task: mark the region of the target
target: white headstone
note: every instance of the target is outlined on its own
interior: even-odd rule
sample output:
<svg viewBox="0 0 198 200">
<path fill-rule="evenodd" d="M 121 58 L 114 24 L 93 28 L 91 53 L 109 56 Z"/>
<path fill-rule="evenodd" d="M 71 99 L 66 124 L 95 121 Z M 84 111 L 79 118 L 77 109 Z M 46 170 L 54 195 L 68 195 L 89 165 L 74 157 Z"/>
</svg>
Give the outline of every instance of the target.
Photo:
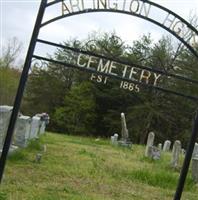
<svg viewBox="0 0 198 200">
<path fill-rule="evenodd" d="M 118 144 L 118 134 L 115 133 L 112 137 L 111 135 L 111 144 L 116 145 Z"/>
<path fill-rule="evenodd" d="M 150 151 L 149 152 L 150 147 L 152 147 L 154 142 L 155 134 L 152 132 L 151 131 L 148 135 L 146 147 L 145 154 L 146 157 L 149 157 L 149 153 Z"/>
<path fill-rule="evenodd" d="M 174 143 L 172 153 L 171 166 L 175 168 L 178 167 L 179 162 L 179 158 L 181 151 L 181 142 L 178 140 L 177 139 Z"/>
<path fill-rule="evenodd" d="M 111 136 L 111 144 L 115 144 L 114 143 L 115 139 L 114 141 L 114 136 Z"/>
<path fill-rule="evenodd" d="M 45 132 L 46 126 L 46 122 L 44 121 L 40 121 L 39 134 L 44 134 Z"/>
<path fill-rule="evenodd" d="M 161 152 L 162 148 L 162 144 L 160 142 L 158 145 L 158 148 Z"/>
<path fill-rule="evenodd" d="M 40 121 L 40 117 L 35 116 L 33 117 L 32 118 L 31 124 L 30 135 L 30 139 L 33 139 L 38 138 L 39 131 Z"/>
<path fill-rule="evenodd" d="M 2 149 L 4 142 L 7 131 L 7 130 L 9 123 L 10 118 L 13 107 L 9 106 L 0 106 L 0 149 Z"/>
<path fill-rule="evenodd" d="M 164 152 L 168 152 L 170 150 L 171 142 L 172 141 L 166 140 L 164 143 L 163 150 Z"/>
<path fill-rule="evenodd" d="M 28 143 L 28 141 L 30 137 L 31 120 L 32 119 L 28 116 L 20 116 L 17 120 L 15 131 L 14 138 L 14 144 L 17 146 L 22 147 L 26 147 Z"/>
<path fill-rule="evenodd" d="M 118 141 L 118 134 L 115 133 L 114 136 L 114 140 L 117 141 Z"/>
</svg>

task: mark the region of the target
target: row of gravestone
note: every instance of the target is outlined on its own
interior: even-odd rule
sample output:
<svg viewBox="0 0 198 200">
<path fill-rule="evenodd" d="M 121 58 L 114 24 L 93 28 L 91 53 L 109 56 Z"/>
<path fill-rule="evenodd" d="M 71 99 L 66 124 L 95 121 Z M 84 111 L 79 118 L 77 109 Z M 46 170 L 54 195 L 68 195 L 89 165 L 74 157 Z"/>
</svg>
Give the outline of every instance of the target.
<svg viewBox="0 0 198 200">
<path fill-rule="evenodd" d="M 171 145 L 171 141 L 167 140 L 164 142 L 163 149 L 162 147 L 162 143 L 158 144 L 158 148 L 154 146 L 154 142 L 155 134 L 152 132 L 151 131 L 148 135 L 145 153 L 145 156 L 154 159 L 160 159 L 160 157 L 161 151 L 165 152 L 169 152 L 170 150 Z M 171 163 L 170 163 L 173 168 L 178 168 L 179 166 L 179 161 L 180 155 L 185 153 L 185 150 L 183 149 L 182 148 L 181 142 L 178 140 L 176 140 L 173 145 L 172 152 Z M 195 144 L 192 157 L 192 176 L 195 182 L 198 183 L 198 143 L 195 143 Z"/>
<path fill-rule="evenodd" d="M 171 149 L 171 141 L 167 140 L 164 143 L 163 147 L 162 148 L 162 143 L 159 143 L 157 147 L 155 146 L 154 145 L 155 134 L 152 132 L 151 131 L 148 135 L 146 147 L 145 154 L 146 157 L 149 157 L 155 160 L 160 159 L 160 156 L 161 152 L 169 152 Z M 176 140 L 173 145 L 172 152 L 172 157 L 171 164 L 173 167 L 177 167 L 179 163 L 179 158 L 180 154 L 184 152 L 184 151 L 181 146 L 181 142 L 178 140 Z"/>
<path fill-rule="evenodd" d="M 41 113 L 43 114 L 37 114 L 31 118 L 32 117 L 21 115 L 23 114 L 19 114 L 17 120 L 15 127 L 14 134 L 12 140 L 12 144 L 10 148 L 10 152 L 13 151 L 19 147 L 23 148 L 27 146 L 29 141 L 33 139 L 35 139 L 39 137 L 39 135 L 44 134 L 46 126 L 49 122 L 49 116 L 45 113 Z M 4 105 L 0 106 L 0 151 L 1 153 L 4 142 L 11 115 L 13 108 L 14 107 L 8 106 Z"/>
<path fill-rule="evenodd" d="M 163 146 L 162 147 L 162 143 L 159 143 L 157 147 L 155 146 L 154 145 L 155 134 L 153 132 L 149 132 L 145 152 L 145 156 L 153 159 L 156 160 L 160 159 L 161 153 L 162 152 L 169 152 L 171 149 L 171 142 L 172 141 L 168 140 L 165 141 Z M 125 114 L 121 112 L 121 138 L 122 139 L 118 140 L 119 135 L 116 133 L 112 136 L 111 137 L 111 144 L 115 145 L 119 145 L 127 147 L 131 147 L 132 143 L 129 138 L 129 135 L 126 123 Z M 181 142 L 178 140 L 176 140 L 173 145 L 172 152 L 171 162 L 171 166 L 174 168 L 178 168 L 179 166 L 179 159 L 181 154 L 185 154 L 185 150 L 183 149 L 182 148 Z M 196 143 L 194 149 L 192 157 L 192 175 L 195 182 L 198 182 L 198 143 Z"/>
</svg>

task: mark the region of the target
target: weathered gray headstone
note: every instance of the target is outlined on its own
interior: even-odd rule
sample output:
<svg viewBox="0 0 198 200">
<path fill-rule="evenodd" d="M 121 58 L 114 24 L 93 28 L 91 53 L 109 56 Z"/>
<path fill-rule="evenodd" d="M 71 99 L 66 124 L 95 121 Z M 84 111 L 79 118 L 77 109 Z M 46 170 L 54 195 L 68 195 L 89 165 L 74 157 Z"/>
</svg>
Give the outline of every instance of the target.
<svg viewBox="0 0 198 200">
<path fill-rule="evenodd" d="M 26 147 L 28 143 L 28 141 L 30 137 L 31 120 L 32 119 L 28 116 L 19 116 L 18 120 L 17 118 L 16 128 L 15 126 L 14 140 L 14 144 L 17 146 L 22 147 Z"/>
<path fill-rule="evenodd" d="M 162 144 L 160 142 L 158 145 L 158 148 L 161 152 L 162 148 Z"/>
<path fill-rule="evenodd" d="M 111 144 L 114 144 L 115 138 L 114 140 L 114 136 L 111 136 Z"/>
<path fill-rule="evenodd" d="M 118 144 L 118 134 L 115 133 L 112 137 L 111 135 L 111 144 L 116 145 Z"/>
<path fill-rule="evenodd" d="M 126 123 L 125 114 L 123 113 L 121 113 L 121 128 L 122 126 L 121 132 L 121 136 L 122 136 L 121 140 L 126 141 L 128 140 L 129 136 L 127 127 Z"/>
<path fill-rule="evenodd" d="M 40 163 L 42 158 L 42 154 L 40 153 L 38 153 L 37 155 L 36 153 L 35 162 Z"/>
<path fill-rule="evenodd" d="M 130 140 L 128 131 L 126 123 L 125 114 L 123 113 L 121 113 L 121 140 L 119 141 L 118 142 L 119 145 L 126 147 L 131 147 L 132 143 Z"/>
<path fill-rule="evenodd" d="M 49 124 L 49 119 L 50 119 L 48 114 L 46 113 L 42 113 L 40 114 L 36 114 L 35 116 L 40 118 L 39 130 L 39 134 L 44 134 L 45 133 L 46 125 Z"/>
<path fill-rule="evenodd" d="M 160 154 L 161 156 L 160 151 L 157 147 L 153 146 L 149 146 L 148 149 L 147 155 L 149 156 L 146 156 L 155 160 L 159 160 L 160 158 Z"/>
<path fill-rule="evenodd" d="M 195 144 L 193 152 L 192 158 L 197 157 L 198 157 L 198 143 L 195 143 Z"/>
<path fill-rule="evenodd" d="M 118 134 L 116 133 L 115 132 L 114 137 L 115 141 L 118 141 Z"/>
<path fill-rule="evenodd" d="M 39 130 L 40 121 L 40 117 L 35 116 L 33 117 L 32 118 L 31 124 L 30 135 L 30 139 L 33 139 L 38 138 Z"/>
<path fill-rule="evenodd" d="M 4 142 L 7 131 L 7 130 L 9 123 L 10 118 L 13 107 L 4 105 L 5 106 L 0 106 L 0 149 L 2 149 Z"/>
<path fill-rule="evenodd" d="M 172 141 L 166 140 L 164 143 L 163 150 L 164 152 L 168 152 L 170 150 L 171 142 Z"/>
<path fill-rule="evenodd" d="M 46 126 L 46 122 L 44 121 L 40 121 L 39 134 L 44 134 L 45 132 Z"/>
<path fill-rule="evenodd" d="M 194 157 L 193 159 L 192 157 L 192 177 L 195 182 L 198 183 L 198 157 Z"/>
<path fill-rule="evenodd" d="M 174 143 L 172 153 L 171 166 L 175 168 L 178 167 L 179 162 L 179 158 L 181 151 L 181 142 L 178 140 L 177 139 Z"/>
<path fill-rule="evenodd" d="M 145 156 L 148 157 L 149 157 L 149 148 L 153 146 L 155 135 L 153 132 L 150 132 L 148 135 L 146 147 L 145 152 Z"/>
</svg>

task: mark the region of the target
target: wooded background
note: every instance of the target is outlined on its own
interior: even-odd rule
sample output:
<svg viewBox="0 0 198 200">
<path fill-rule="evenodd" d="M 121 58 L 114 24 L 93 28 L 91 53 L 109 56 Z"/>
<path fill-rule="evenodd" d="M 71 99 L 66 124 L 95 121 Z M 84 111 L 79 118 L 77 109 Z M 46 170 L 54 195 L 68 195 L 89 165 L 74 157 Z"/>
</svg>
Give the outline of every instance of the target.
<svg viewBox="0 0 198 200">
<path fill-rule="evenodd" d="M 105 84 L 100 84 L 90 80 L 90 74 L 62 66 L 50 63 L 45 63 L 43 67 L 33 64 L 27 84 L 21 108 L 21 112 L 25 115 L 33 115 L 37 113 L 46 112 L 50 115 L 50 122 L 48 130 L 66 134 L 71 134 L 86 135 L 98 137 L 108 137 L 116 133 L 121 134 L 120 112 L 125 113 L 130 136 L 133 142 L 142 144 L 145 143 L 148 133 L 153 130 L 156 134 L 156 142 L 162 142 L 167 139 L 172 140 L 180 139 L 185 147 L 191 132 L 192 126 L 192 122 L 198 103 L 188 99 L 170 94 L 161 92 L 154 89 L 140 87 L 140 92 L 138 93 L 119 88 L 120 81 L 111 79 Z M 114 33 L 104 33 L 103 35 L 91 34 L 87 39 L 82 41 L 74 40 L 63 42 L 65 45 L 82 49 L 125 61 L 146 66 L 172 73 L 179 74 L 198 81 L 198 72 L 197 59 L 187 50 L 180 44 L 176 44 L 168 37 L 163 37 L 157 42 L 153 42 L 151 35 L 143 35 L 139 40 L 135 41 L 130 45 L 125 43 Z M 21 45 L 15 39 L 15 43 L 11 43 L 5 48 L 0 61 L 0 105 L 13 105 L 14 100 L 22 68 L 14 64 Z M 196 96 L 198 96 L 198 86 L 180 80 L 164 78 L 160 80 L 160 86 Z M 57 49 L 54 55 L 48 56 L 54 59 L 67 62 L 72 59 L 72 54 L 67 50 Z"/>
</svg>

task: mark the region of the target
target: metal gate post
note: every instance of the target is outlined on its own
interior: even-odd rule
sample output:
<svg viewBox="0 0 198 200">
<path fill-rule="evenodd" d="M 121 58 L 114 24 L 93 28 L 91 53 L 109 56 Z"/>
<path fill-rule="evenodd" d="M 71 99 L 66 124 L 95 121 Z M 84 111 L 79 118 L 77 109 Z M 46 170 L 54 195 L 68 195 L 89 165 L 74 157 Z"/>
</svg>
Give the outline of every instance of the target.
<svg viewBox="0 0 198 200">
<path fill-rule="evenodd" d="M 180 200 L 183 190 L 185 182 L 189 167 L 192 156 L 192 155 L 196 140 L 198 136 L 198 110 L 196 113 L 195 119 L 191 136 L 186 153 L 186 154 L 183 165 L 180 175 L 180 177 L 178 183 L 178 184 L 174 198 L 174 200 Z"/>
<path fill-rule="evenodd" d="M 39 11 L 37 16 L 36 21 L 29 46 L 25 61 L 23 70 L 21 76 L 17 92 L 14 103 L 14 105 L 11 116 L 5 139 L 3 148 L 0 160 L 0 182 L 2 182 L 3 175 L 7 158 L 7 157 L 11 143 L 12 138 L 19 110 L 21 103 L 22 98 L 24 91 L 26 82 L 28 77 L 28 73 L 31 66 L 32 57 L 33 55 L 36 44 L 37 39 L 42 21 L 45 10 L 47 4 L 47 0 L 42 0 L 40 6 Z"/>
</svg>

